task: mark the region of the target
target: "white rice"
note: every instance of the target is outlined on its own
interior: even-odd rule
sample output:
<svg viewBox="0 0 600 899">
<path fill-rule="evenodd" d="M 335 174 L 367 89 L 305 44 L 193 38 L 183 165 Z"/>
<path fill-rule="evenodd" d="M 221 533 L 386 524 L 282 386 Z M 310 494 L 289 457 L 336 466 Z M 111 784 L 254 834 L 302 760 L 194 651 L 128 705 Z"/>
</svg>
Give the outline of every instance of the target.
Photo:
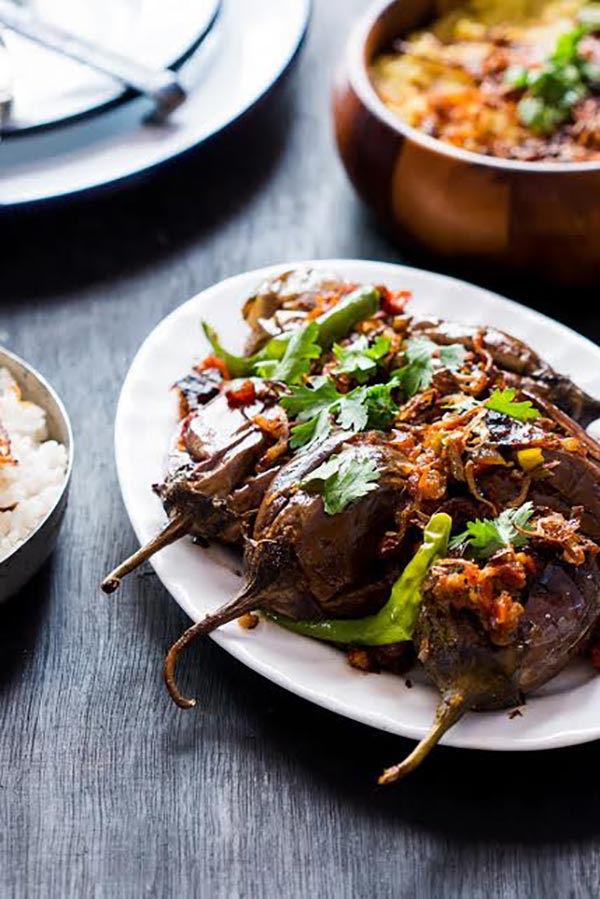
<svg viewBox="0 0 600 899">
<path fill-rule="evenodd" d="M 4 464 L 0 457 L 0 561 L 6 557 L 34 531 L 53 507 L 61 491 L 65 479 L 67 464 L 67 453 L 65 447 L 54 440 L 48 440 L 45 411 L 37 405 L 21 399 L 20 389 L 6 368 L 0 370 L 0 424 L 10 442 L 10 452 L 16 464 Z"/>
</svg>

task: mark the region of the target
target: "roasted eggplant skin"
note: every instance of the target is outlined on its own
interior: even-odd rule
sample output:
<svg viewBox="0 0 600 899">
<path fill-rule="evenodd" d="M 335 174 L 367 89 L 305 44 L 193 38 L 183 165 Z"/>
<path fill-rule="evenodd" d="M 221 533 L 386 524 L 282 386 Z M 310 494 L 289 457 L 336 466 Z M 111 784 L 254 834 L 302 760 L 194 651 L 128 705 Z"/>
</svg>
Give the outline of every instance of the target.
<svg viewBox="0 0 600 899">
<path fill-rule="evenodd" d="M 600 417 L 600 401 L 590 396 L 567 377 L 558 373 L 525 343 L 495 328 L 470 326 L 432 318 L 413 319 L 410 325 L 410 333 L 419 334 L 443 345 L 458 343 L 471 349 L 478 343 L 479 347 L 488 353 L 496 368 L 504 374 L 506 383 L 510 386 L 532 390 L 534 394 L 548 400 L 584 427 Z"/>
<path fill-rule="evenodd" d="M 567 565 L 553 555 L 539 561 L 539 572 L 530 586 L 524 604 L 525 611 L 513 640 L 508 646 L 494 646 L 474 614 L 469 609 L 452 609 L 442 605 L 434 595 L 432 579 L 426 587 L 415 636 L 415 644 L 419 660 L 444 697 L 458 693 L 462 695 L 467 707 L 478 710 L 498 709 L 518 705 L 526 695 L 555 676 L 590 643 L 600 615 L 600 571 L 596 559 L 588 559 L 583 566 Z"/>
<path fill-rule="evenodd" d="M 252 421 L 253 416 L 276 403 L 276 386 L 269 387 L 264 397 L 259 389 L 256 405 L 246 410 L 231 408 L 225 394 L 226 382 L 215 396 L 215 372 L 195 373 L 192 383 L 180 382 L 180 389 L 197 392 L 211 400 L 204 405 L 197 404 L 188 424 L 182 452 L 181 430 L 177 434 L 165 481 L 156 488 L 170 519 L 183 512 L 192 522 L 191 535 L 206 539 L 216 539 L 239 545 L 250 535 L 254 519 L 269 485 L 289 456 L 282 457 L 266 471 L 255 469 L 270 445 L 269 436 Z M 600 415 L 600 403 L 583 392 L 569 379 L 558 374 L 526 344 L 493 328 L 477 328 L 431 318 L 407 317 L 403 327 L 407 336 L 423 336 L 440 344 L 460 343 L 470 350 L 484 350 L 508 382 L 528 388 L 584 425 Z M 322 298 L 337 296 L 355 286 L 331 273 L 310 269 L 289 271 L 264 282 L 244 306 L 244 316 L 251 329 L 247 350 L 254 353 L 272 336 L 297 326 Z"/>
<path fill-rule="evenodd" d="M 585 427 L 600 416 L 600 402 L 583 391 L 569 378 L 558 373 L 525 343 L 495 328 L 464 325 L 431 317 L 406 316 L 406 336 L 425 336 L 439 344 L 461 343 L 472 350 L 476 343 L 489 353 L 496 367 L 505 374 L 507 383 L 522 388 L 529 388 L 542 397 L 549 400 Z M 263 283 L 255 295 L 246 302 L 243 312 L 251 331 L 247 347 L 248 353 L 256 352 L 270 337 L 299 324 L 314 307 L 318 299 L 353 286 L 332 273 L 309 269 L 288 271 Z"/>
<path fill-rule="evenodd" d="M 256 605 L 299 620 L 348 615 L 356 617 L 373 612 L 386 601 L 397 569 L 382 559 L 380 549 L 385 533 L 397 527 L 397 520 L 408 501 L 405 481 L 401 473 L 406 460 L 394 443 L 379 432 L 363 432 L 349 438 L 345 432 L 339 432 L 314 449 L 298 455 L 285 465 L 274 478 L 266 494 L 257 518 L 252 538 L 246 545 L 245 560 L 248 581 L 256 586 Z M 368 494 L 336 515 L 326 515 L 321 497 L 297 486 L 336 452 L 351 453 L 358 449 L 367 449 L 381 472 L 377 491 Z"/>
<path fill-rule="evenodd" d="M 584 651 L 597 636 L 596 630 L 600 615 L 600 571 L 594 554 L 581 566 L 563 563 L 555 553 L 537 559 L 538 569 L 524 600 L 524 612 L 514 638 L 505 645 L 494 645 L 477 615 L 469 608 L 456 608 L 440 602 L 435 589 L 435 568 L 425 588 L 414 638 L 414 646 L 427 674 L 439 690 L 441 698 L 431 729 L 412 752 L 400 763 L 385 770 L 379 779 L 380 784 L 393 783 L 412 772 L 424 759 L 448 729 L 454 725 L 468 709 L 480 711 L 508 708 L 520 704 L 528 694 L 555 676 L 577 655 Z"/>
<path fill-rule="evenodd" d="M 245 543 L 246 583 L 237 597 L 184 633 L 168 653 L 165 664 L 165 682 L 174 701 L 182 708 L 192 707 L 196 702 L 180 695 L 175 678 L 175 663 L 180 652 L 196 638 L 254 609 L 270 611 L 299 620 L 370 613 L 383 606 L 398 572 L 397 566 L 381 558 L 380 546 L 387 529 L 394 525 L 407 500 L 405 480 L 399 473 L 404 461 L 401 449 L 379 432 L 364 432 L 351 437 L 341 431 L 313 450 L 302 453 L 282 467 L 265 494 L 252 536 Z M 377 490 L 367 494 L 335 516 L 326 516 L 321 496 L 311 494 L 301 486 L 303 480 L 335 453 L 350 453 L 366 448 L 378 462 L 380 477 Z M 398 654 L 391 650 L 387 656 L 397 662 Z"/>
<path fill-rule="evenodd" d="M 468 707 L 476 709 L 505 707 L 517 704 L 522 697 L 557 674 L 574 656 L 584 650 L 600 617 L 600 570 L 594 552 L 586 553 L 584 565 L 578 566 L 563 561 L 559 547 L 549 551 L 536 546 L 531 551 L 536 570 L 521 600 L 525 611 L 513 640 L 506 646 L 495 646 L 473 613 L 467 609 L 457 609 L 440 602 L 435 590 L 435 574 L 428 579 L 415 639 L 418 656 L 443 695 L 456 690 L 463 694 Z M 576 509 L 581 534 L 596 541 L 600 536 L 600 467 L 581 452 L 569 452 L 554 445 L 552 438 L 536 425 L 493 414 L 488 416 L 488 439 L 494 448 L 510 453 L 531 445 L 541 447 L 548 476 L 531 482 L 526 496 L 537 508 L 569 518 Z M 519 485 L 512 478 L 513 470 L 493 467 L 478 480 L 482 493 L 497 509 L 510 508 L 517 500 Z"/>
<path fill-rule="evenodd" d="M 267 487 L 279 469 L 279 463 L 260 465 L 275 442 L 274 436 L 257 423 L 257 419 L 285 419 L 285 413 L 277 404 L 279 394 L 276 386 L 257 379 L 251 379 L 256 393 L 253 403 L 242 408 L 232 405 L 224 390 L 185 417 L 177 430 L 170 453 L 168 470 L 164 481 L 155 487 L 169 518 L 184 515 L 191 520 L 189 534 L 204 539 L 218 539 L 226 543 L 241 544 L 248 534 Z"/>
<path fill-rule="evenodd" d="M 255 294 L 246 301 L 243 307 L 243 316 L 251 330 L 246 346 L 247 355 L 251 355 L 261 349 L 269 339 L 302 323 L 307 315 L 315 306 L 317 302 L 329 296 L 337 297 L 354 286 L 333 273 L 314 269 L 300 269 L 287 271 L 275 277 L 266 280 L 260 285 Z"/>
<path fill-rule="evenodd" d="M 288 443 L 290 423 L 279 401 L 287 386 L 251 377 L 253 401 L 240 405 L 230 402 L 228 373 L 204 375 L 200 370 L 179 384 L 184 419 L 177 434 L 166 479 L 156 488 L 171 522 L 162 545 L 185 533 L 245 547 L 246 585 L 234 600 L 190 629 L 169 652 L 164 675 L 174 700 L 184 707 L 193 704 L 179 695 L 173 675 L 177 653 L 193 639 L 251 610 L 261 609 L 299 620 L 359 618 L 380 610 L 427 517 L 441 510 L 451 515 L 457 529 L 476 517 L 486 517 L 529 499 L 541 510 L 577 520 L 585 539 L 600 540 L 600 450 L 581 428 L 600 415 L 600 404 L 550 367 L 530 347 L 500 331 L 405 315 L 402 306 L 397 313 L 384 308 L 366 324 L 369 335 L 384 332 L 392 349 L 376 376 L 383 383 L 409 359 L 406 341 L 421 336 L 440 346 L 460 344 L 466 349 L 464 368 L 438 367 L 427 389 L 405 394 L 391 430 L 352 434 L 335 430 L 321 445 L 294 453 Z M 435 727 L 408 761 L 383 775 L 386 783 L 408 772 L 466 709 L 497 709 L 511 706 L 556 674 L 589 644 L 600 616 L 600 572 L 593 547 L 579 567 L 546 544 L 529 548 L 536 565 L 519 600 L 524 610 L 510 639 L 495 642 L 474 609 L 440 601 L 434 570 L 425 586 L 414 642 L 418 657 L 443 696 Z M 355 286 L 326 273 L 294 270 L 264 284 L 243 309 L 252 331 L 247 352 L 257 352 L 269 339 L 320 315 Z M 311 473 L 333 455 L 368 450 L 381 474 L 376 488 L 335 515 L 326 514 L 322 497 L 305 485 Z M 491 392 L 513 386 L 542 413 L 534 423 L 486 408 Z M 531 474 L 519 465 L 519 451 L 533 447 L 543 454 L 544 471 Z M 446 413 L 463 393 L 473 405 L 466 412 Z M 377 665 L 399 657 L 393 646 L 379 653 Z M 321 366 L 329 374 L 336 361 L 325 354 Z M 337 390 L 352 390 L 352 379 L 334 382 Z M 459 429 L 476 417 L 477 431 Z M 419 487 L 423 471 L 432 474 L 424 489 Z M 391 534 L 395 552 L 382 551 Z M 120 575 L 134 566 L 129 561 L 115 571 Z M 152 548 L 137 554 L 136 564 L 151 553 Z"/>
</svg>

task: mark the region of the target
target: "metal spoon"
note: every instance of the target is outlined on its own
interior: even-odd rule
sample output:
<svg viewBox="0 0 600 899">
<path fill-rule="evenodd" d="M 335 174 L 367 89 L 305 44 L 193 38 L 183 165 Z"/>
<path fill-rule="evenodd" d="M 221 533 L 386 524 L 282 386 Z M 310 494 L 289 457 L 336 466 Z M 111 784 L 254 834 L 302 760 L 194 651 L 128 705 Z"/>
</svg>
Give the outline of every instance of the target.
<svg viewBox="0 0 600 899">
<path fill-rule="evenodd" d="M 45 47 L 113 77 L 129 87 L 153 100 L 156 108 L 151 120 L 162 123 L 169 114 L 184 102 L 186 95 L 175 73 L 168 69 L 153 69 L 97 45 L 40 19 L 29 9 L 15 5 L 9 0 L 0 0 L 0 24 Z"/>
</svg>

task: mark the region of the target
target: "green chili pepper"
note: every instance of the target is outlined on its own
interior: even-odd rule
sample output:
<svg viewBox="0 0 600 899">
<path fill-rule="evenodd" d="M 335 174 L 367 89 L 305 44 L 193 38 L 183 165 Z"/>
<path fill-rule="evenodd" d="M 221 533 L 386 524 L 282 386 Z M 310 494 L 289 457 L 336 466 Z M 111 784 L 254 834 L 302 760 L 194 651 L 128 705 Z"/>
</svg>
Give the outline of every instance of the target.
<svg viewBox="0 0 600 899">
<path fill-rule="evenodd" d="M 295 621 L 287 617 L 269 613 L 268 617 L 290 630 L 300 634 L 327 641 L 367 646 L 387 645 L 412 640 L 422 598 L 421 587 L 433 563 L 446 554 L 452 523 L 450 516 L 445 513 L 437 513 L 431 517 L 425 529 L 423 542 L 394 585 L 389 599 L 378 613 L 359 619 L 334 619 L 311 622 Z"/>
<path fill-rule="evenodd" d="M 315 319 L 318 329 L 316 343 L 325 350 L 347 335 L 358 323 L 374 314 L 378 311 L 380 298 L 379 291 L 370 285 L 359 288 L 346 296 L 334 307 Z M 298 329 L 293 329 L 269 340 L 259 352 L 247 357 L 233 355 L 223 348 L 215 331 L 208 323 L 203 322 L 202 327 L 215 355 L 223 361 L 232 377 L 248 377 L 255 373 L 255 367 L 258 363 L 268 360 L 281 360 L 292 336 Z"/>
<path fill-rule="evenodd" d="M 329 310 L 315 320 L 319 327 L 317 342 L 323 349 L 328 349 L 335 342 L 347 336 L 359 322 L 373 315 L 379 310 L 380 302 L 380 295 L 378 290 L 371 286 L 363 286 L 349 294 Z"/>
<path fill-rule="evenodd" d="M 273 338 L 257 353 L 247 357 L 233 355 L 224 349 L 215 330 L 206 322 L 202 322 L 202 327 L 206 337 L 215 355 L 224 362 L 232 378 L 248 377 L 255 373 L 255 367 L 257 363 L 268 360 L 280 360 L 283 356 L 291 335 L 286 335 L 279 338 Z"/>
</svg>

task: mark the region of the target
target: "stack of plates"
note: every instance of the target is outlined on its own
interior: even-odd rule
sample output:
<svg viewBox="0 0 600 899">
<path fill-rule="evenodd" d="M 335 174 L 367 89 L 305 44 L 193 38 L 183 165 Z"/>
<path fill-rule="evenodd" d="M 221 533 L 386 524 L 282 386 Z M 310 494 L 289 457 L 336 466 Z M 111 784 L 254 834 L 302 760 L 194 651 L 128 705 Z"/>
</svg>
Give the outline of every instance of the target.
<svg viewBox="0 0 600 899">
<path fill-rule="evenodd" d="M 14 100 L 9 114 L 3 123 L 0 150 L 0 206 L 8 207 L 39 202 L 99 188 L 150 170 L 204 142 L 245 113 L 277 82 L 294 58 L 306 30 L 311 0 L 196 0 L 192 3 L 181 0 L 86 0 L 30 0 L 37 13 L 47 21 L 153 67 L 178 69 L 188 98 L 163 127 L 144 123 L 150 108 L 149 101 L 123 89 L 119 83 L 8 31 L 2 35 L 13 81 Z"/>
</svg>

